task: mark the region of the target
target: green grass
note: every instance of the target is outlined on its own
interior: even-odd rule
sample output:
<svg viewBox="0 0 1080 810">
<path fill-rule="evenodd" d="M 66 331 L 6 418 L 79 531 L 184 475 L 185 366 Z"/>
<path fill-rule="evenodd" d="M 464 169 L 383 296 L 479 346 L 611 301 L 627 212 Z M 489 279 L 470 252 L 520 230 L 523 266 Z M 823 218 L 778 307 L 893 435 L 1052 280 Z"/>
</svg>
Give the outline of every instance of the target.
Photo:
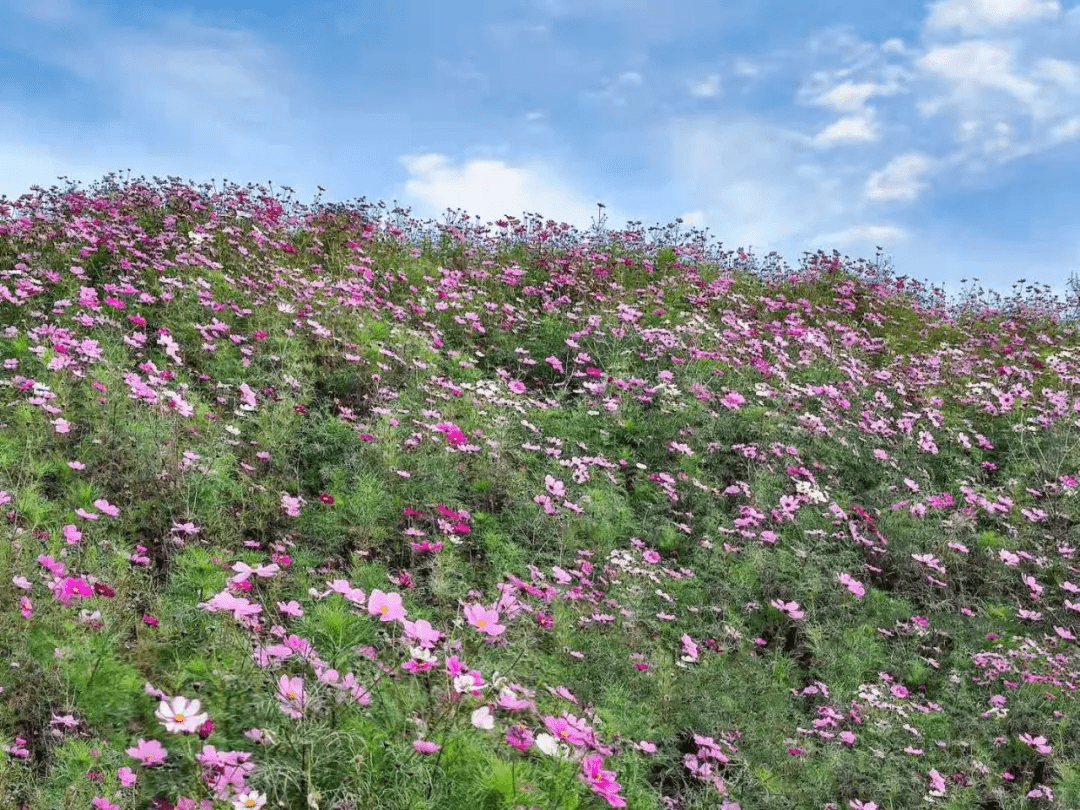
<svg viewBox="0 0 1080 810">
<path fill-rule="evenodd" d="M 235 193 L 214 195 L 217 223 L 191 205 L 194 190 L 126 188 L 117 193 L 49 198 L 45 220 L 8 205 L 0 232 L 0 571 L 0 741 L 0 806 L 33 810 L 154 807 L 371 809 L 812 808 L 1071 808 L 1080 806 L 1078 475 L 1076 328 L 1026 301 L 993 311 L 945 307 L 939 296 L 819 254 L 795 276 L 757 274 L 670 244 L 651 249 L 550 240 L 487 247 L 462 230 L 417 243 L 395 237 L 360 211 L 316 214 L 288 234 Z M 177 697 L 198 722 L 172 730 L 154 712 Z M 158 743 L 166 758 L 140 758 Z"/>
</svg>

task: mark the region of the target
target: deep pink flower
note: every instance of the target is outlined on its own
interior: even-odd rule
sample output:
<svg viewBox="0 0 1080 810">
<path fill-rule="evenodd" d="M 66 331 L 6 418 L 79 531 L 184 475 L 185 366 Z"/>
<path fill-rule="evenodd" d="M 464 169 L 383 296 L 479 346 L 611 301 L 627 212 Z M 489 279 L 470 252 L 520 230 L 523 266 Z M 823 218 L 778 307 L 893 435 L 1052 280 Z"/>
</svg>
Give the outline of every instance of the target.
<svg viewBox="0 0 1080 810">
<path fill-rule="evenodd" d="M 623 797 L 617 795 L 621 789 L 621 785 L 615 781 L 617 773 L 603 769 L 603 757 L 597 753 L 592 753 L 581 759 L 582 780 L 596 793 L 604 798 L 613 807 L 626 807 L 627 803 Z"/>
<path fill-rule="evenodd" d="M 93 592 L 90 586 L 84 579 L 80 578 L 67 577 L 62 582 L 58 598 L 60 602 L 66 606 L 69 602 L 71 597 L 75 596 L 86 598 L 93 596 Z"/>
<path fill-rule="evenodd" d="M 506 742 L 511 746 L 523 752 L 527 751 L 532 745 L 534 741 L 533 735 L 530 729 L 522 723 L 508 727 L 506 734 Z"/>
</svg>

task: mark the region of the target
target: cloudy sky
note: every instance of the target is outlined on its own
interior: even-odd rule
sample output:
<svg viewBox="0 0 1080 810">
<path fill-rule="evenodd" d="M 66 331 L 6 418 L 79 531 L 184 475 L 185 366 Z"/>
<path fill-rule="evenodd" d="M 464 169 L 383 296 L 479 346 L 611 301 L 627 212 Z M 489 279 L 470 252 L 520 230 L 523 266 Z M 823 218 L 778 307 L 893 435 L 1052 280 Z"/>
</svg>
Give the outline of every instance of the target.
<svg viewBox="0 0 1080 810">
<path fill-rule="evenodd" d="M 0 0 L 0 192 L 13 201 L 35 185 L 64 187 L 62 175 L 88 186 L 111 171 L 205 182 L 267 183 L 294 188 L 296 201 L 311 204 L 320 184 L 324 203 L 395 201 L 420 218 L 446 222 L 451 208 L 491 223 L 505 214 L 534 213 L 590 231 L 603 202 L 607 229 L 662 226 L 681 218 L 727 250 L 743 247 L 761 259 L 774 250 L 795 270 L 805 252 L 823 249 L 874 262 L 879 244 L 895 275 L 943 285 L 951 302 L 976 285 L 1008 297 L 1015 282 L 1048 284 L 1063 301 L 1080 265 L 1080 0 L 838 0 L 827 7 L 781 0 L 460 0 L 450 3 L 395 0 L 144 3 L 125 0 Z"/>
</svg>

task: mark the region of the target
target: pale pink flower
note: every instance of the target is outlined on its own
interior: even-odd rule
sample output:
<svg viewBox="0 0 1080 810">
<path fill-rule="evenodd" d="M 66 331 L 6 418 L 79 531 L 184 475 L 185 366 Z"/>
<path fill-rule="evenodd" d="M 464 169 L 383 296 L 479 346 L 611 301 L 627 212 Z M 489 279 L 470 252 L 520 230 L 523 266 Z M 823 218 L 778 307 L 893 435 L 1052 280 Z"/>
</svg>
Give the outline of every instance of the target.
<svg viewBox="0 0 1080 810">
<path fill-rule="evenodd" d="M 302 715 L 301 709 L 306 705 L 307 697 L 304 688 L 304 682 L 302 676 L 295 676 L 291 678 L 283 674 L 279 680 L 279 687 L 278 691 L 279 707 L 282 711 L 294 719 L 299 719 Z"/>
<path fill-rule="evenodd" d="M 158 740 L 147 740 L 140 738 L 136 746 L 126 749 L 126 753 L 135 758 L 140 760 L 144 767 L 148 767 L 159 764 L 164 761 L 167 756 L 167 752 Z"/>
<path fill-rule="evenodd" d="M 385 593 L 378 589 L 374 589 L 369 598 L 368 609 L 370 614 L 379 616 L 380 623 L 403 619 L 406 613 L 402 605 L 402 596 L 397 593 Z"/>
<path fill-rule="evenodd" d="M 420 646 L 426 648 L 432 647 L 442 637 L 442 633 L 434 629 L 428 620 L 422 619 L 415 621 L 403 621 L 406 637 L 412 640 L 418 641 Z"/>
<path fill-rule="evenodd" d="M 466 618 L 470 624 L 482 632 L 495 637 L 500 635 L 507 629 L 498 622 L 500 618 L 498 612 L 478 604 L 471 604 L 465 607 L 464 612 Z"/>
</svg>

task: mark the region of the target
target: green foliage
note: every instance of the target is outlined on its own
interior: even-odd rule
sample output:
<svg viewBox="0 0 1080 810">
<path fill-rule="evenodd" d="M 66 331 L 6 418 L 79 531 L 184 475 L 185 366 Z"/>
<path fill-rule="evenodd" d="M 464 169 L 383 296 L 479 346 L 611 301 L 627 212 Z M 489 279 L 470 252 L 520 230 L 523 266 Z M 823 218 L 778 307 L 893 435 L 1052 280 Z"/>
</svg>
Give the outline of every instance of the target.
<svg viewBox="0 0 1080 810">
<path fill-rule="evenodd" d="M 896 808 L 924 804 L 927 771 L 968 774 L 972 788 L 950 785 L 940 807 L 982 807 L 1006 769 L 1016 776 L 998 803 L 1018 807 L 1035 783 L 1051 785 L 1063 807 L 1076 803 L 1080 719 L 1066 679 L 1076 669 L 1068 607 L 1076 531 L 1070 479 L 1080 462 L 1072 423 L 1038 424 L 1034 407 L 1068 386 L 1072 335 L 1034 319 L 927 319 L 902 298 L 877 293 L 844 268 L 781 285 L 662 249 L 653 258 L 616 243 L 571 260 L 544 244 L 504 246 L 491 266 L 451 233 L 438 236 L 418 252 L 389 238 L 373 244 L 355 232 L 360 216 L 324 214 L 313 227 L 261 244 L 237 217 L 240 238 L 213 225 L 184 194 L 157 208 L 124 208 L 138 226 L 170 243 L 203 231 L 220 267 L 185 269 L 144 241 L 156 274 L 98 245 L 46 250 L 14 279 L 39 283 L 30 310 L 0 300 L 8 403 L 0 436 L 0 570 L 2 687 L 0 738 L 24 738 L 29 754 L 0 764 L 0 806 L 86 807 L 97 794 L 135 810 L 157 796 L 210 796 L 192 756 L 205 745 L 252 755 L 247 786 L 266 794 L 268 808 L 598 808 L 608 804 L 580 781 L 580 765 L 505 744 L 511 721 L 544 733 L 544 719 L 570 713 L 591 730 L 630 807 L 716 808 L 718 790 L 686 767 L 704 736 L 726 751 L 711 767 L 743 810 L 869 803 Z M 146 685 L 169 696 L 198 697 L 215 724 L 207 740 L 165 731 Z M 426 653 L 411 635 L 419 625 L 379 620 L 367 608 L 373 591 L 399 595 L 408 622 L 427 621 L 444 636 Z M 125 789 L 115 775 L 138 738 L 161 740 L 170 756 Z M 123 300 L 51 329 L 60 311 L 80 313 L 84 285 Z M 464 617 L 464 605 L 496 606 L 507 632 L 493 637 Z M 287 715 L 277 691 L 280 677 L 304 679 L 301 717 Z M 1031 393 L 1010 412 L 995 413 L 985 382 Z M 0 238 L 0 269 L 10 273 L 32 243 Z M 364 243 L 374 294 L 363 288 L 346 242 Z M 486 680 L 478 690 L 447 676 L 452 660 Z M 453 421 L 477 450 L 434 429 Z M 517 261 L 526 275 L 514 288 L 501 269 Z M 1023 735 L 1044 735 L 1053 753 L 1039 754 Z M 986 713 L 995 694 L 1006 696 L 1007 713 Z M 257 406 L 241 408 L 240 385 L 256 393 Z M 299 515 L 285 514 L 282 495 L 300 499 Z M 52 718 L 71 713 L 78 728 L 59 729 Z M 442 746 L 436 754 L 418 753 L 418 737 Z M 86 275 L 44 273 L 79 262 Z M 934 436 L 937 453 L 919 447 L 921 430 Z M 483 730 L 482 706 L 492 707 L 495 728 Z M 506 689 L 531 706 L 509 710 Z M 112 212 L 92 210 L 89 221 L 113 222 Z M 413 550 L 420 537 L 442 550 Z M 83 358 L 92 338 L 102 357 Z M 184 362 L 169 354 L 166 329 Z"/>
</svg>

